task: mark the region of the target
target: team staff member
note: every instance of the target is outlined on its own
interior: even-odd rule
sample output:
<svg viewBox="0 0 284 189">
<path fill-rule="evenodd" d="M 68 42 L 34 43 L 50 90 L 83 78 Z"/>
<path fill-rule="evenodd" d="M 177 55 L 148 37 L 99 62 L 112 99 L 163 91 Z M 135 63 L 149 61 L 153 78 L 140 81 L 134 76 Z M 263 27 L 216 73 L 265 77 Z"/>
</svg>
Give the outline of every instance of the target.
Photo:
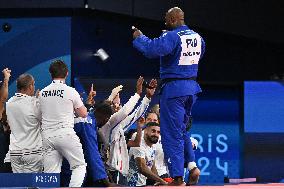
<svg viewBox="0 0 284 189">
<path fill-rule="evenodd" d="M 195 80 L 197 76 L 199 59 L 203 56 L 205 44 L 201 36 L 186 26 L 184 22 L 184 13 L 179 7 L 175 7 L 168 10 L 165 17 L 166 25 L 171 31 L 164 32 L 159 38 L 151 39 L 142 34 L 141 30 L 135 29 L 133 34 L 134 40 L 132 45 L 149 58 L 155 58 L 160 57 L 160 75 L 162 82 L 162 90 L 160 100 L 160 105 L 161 131 L 162 143 L 170 174 L 174 179 L 173 185 L 183 185 L 183 171 L 184 163 L 188 163 L 189 169 L 193 171 L 193 175 L 199 171 L 196 167 L 194 153 L 190 142 L 189 135 L 186 134 L 186 126 L 190 120 L 192 107 L 196 99 L 196 94 L 201 92 L 201 88 Z"/>
<path fill-rule="evenodd" d="M 8 101 L 6 105 L 6 111 L 8 123 L 11 129 L 9 150 L 10 152 L 10 159 L 13 173 L 38 173 L 42 172 L 43 168 L 42 143 L 42 138 L 40 134 L 40 127 L 41 115 L 39 107 L 39 103 L 38 99 L 34 96 L 35 88 L 34 83 L 34 78 L 29 74 L 21 74 L 17 80 L 17 93 L 12 97 Z"/>
<path fill-rule="evenodd" d="M 74 126 L 74 110 L 81 117 L 85 118 L 87 115 L 87 110 L 82 101 L 79 94 L 75 89 L 70 87 L 65 84 L 65 80 L 68 74 L 68 68 L 64 62 L 60 60 L 56 60 L 50 65 L 49 69 L 53 82 L 41 91 L 39 97 L 42 116 L 42 132 L 44 152 L 44 172 L 49 173 L 60 173 L 63 156 L 69 162 L 72 174 L 69 187 L 81 187 L 86 173 L 86 165 L 83 152 L 82 145 L 73 128 Z"/>
</svg>

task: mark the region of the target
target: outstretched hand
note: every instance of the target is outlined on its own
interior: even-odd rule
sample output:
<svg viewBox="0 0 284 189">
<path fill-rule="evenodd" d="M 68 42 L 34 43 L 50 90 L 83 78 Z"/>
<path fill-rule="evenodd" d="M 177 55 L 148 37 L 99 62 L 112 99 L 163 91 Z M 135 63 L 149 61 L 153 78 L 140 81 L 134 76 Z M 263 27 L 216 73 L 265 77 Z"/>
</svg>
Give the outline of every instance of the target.
<svg viewBox="0 0 284 189">
<path fill-rule="evenodd" d="M 143 88 L 143 86 L 144 78 L 141 76 L 140 76 L 137 81 L 136 88 L 136 93 L 140 95 L 141 96 Z"/>
<path fill-rule="evenodd" d="M 149 84 L 149 87 L 151 88 L 146 88 L 146 94 L 147 98 L 149 98 L 150 99 L 154 94 L 157 87 L 157 80 L 156 79 L 152 79 Z"/>
<path fill-rule="evenodd" d="M 111 94 L 108 98 L 109 101 L 113 102 L 113 101 L 117 96 L 120 91 L 122 91 L 123 86 L 121 85 L 120 85 L 116 87 L 112 89 L 112 90 Z"/>
</svg>

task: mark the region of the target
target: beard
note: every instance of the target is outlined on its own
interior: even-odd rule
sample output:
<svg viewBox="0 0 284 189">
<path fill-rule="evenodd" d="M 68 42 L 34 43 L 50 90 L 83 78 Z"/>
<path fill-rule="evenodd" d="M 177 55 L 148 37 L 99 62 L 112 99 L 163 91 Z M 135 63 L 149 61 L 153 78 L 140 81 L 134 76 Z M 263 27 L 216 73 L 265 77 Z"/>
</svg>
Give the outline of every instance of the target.
<svg viewBox="0 0 284 189">
<path fill-rule="evenodd" d="M 155 136 L 149 136 L 147 137 L 148 141 L 149 141 L 153 144 L 156 144 L 158 142 L 159 138 Z"/>
</svg>

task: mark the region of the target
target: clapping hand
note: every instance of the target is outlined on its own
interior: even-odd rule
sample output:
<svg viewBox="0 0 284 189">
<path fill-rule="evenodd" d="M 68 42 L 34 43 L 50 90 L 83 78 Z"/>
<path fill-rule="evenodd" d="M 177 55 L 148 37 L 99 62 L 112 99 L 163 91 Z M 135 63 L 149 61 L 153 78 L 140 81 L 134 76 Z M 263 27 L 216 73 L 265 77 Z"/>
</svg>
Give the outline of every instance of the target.
<svg viewBox="0 0 284 189">
<path fill-rule="evenodd" d="M 9 79 L 11 75 L 11 70 L 7 68 L 5 68 L 2 72 L 4 76 L 4 79 L 10 80 Z"/>
<path fill-rule="evenodd" d="M 149 84 L 149 88 L 146 88 L 146 94 L 147 98 L 151 99 L 151 98 L 154 94 L 157 87 L 157 80 L 156 79 L 152 79 Z"/>
<path fill-rule="evenodd" d="M 122 91 L 123 86 L 121 85 L 118 86 L 113 89 L 112 90 L 111 94 L 108 98 L 109 101 L 112 102 L 113 102 L 113 101 L 117 96 L 120 91 Z"/>
<path fill-rule="evenodd" d="M 141 96 L 143 88 L 143 86 L 144 78 L 140 76 L 137 81 L 136 86 L 136 93 L 140 95 Z"/>
</svg>

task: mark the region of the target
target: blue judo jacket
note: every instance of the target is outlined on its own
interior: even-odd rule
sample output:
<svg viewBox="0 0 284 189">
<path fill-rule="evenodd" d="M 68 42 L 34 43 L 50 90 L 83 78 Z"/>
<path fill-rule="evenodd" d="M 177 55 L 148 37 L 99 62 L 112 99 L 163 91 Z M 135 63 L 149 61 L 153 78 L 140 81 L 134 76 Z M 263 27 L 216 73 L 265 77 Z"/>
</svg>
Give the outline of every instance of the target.
<svg viewBox="0 0 284 189">
<path fill-rule="evenodd" d="M 144 35 L 137 37 L 133 42 L 133 46 L 141 52 L 143 53 L 143 55 L 149 58 L 156 58 L 160 57 L 160 79 L 177 78 L 188 78 L 197 77 L 199 60 L 203 55 L 205 51 L 205 43 L 202 37 L 194 31 L 189 29 L 187 25 L 183 25 L 171 31 L 167 31 L 162 34 L 159 38 L 150 39 Z M 196 94 L 202 91 L 197 82 L 193 80 L 179 80 L 170 82 L 164 87 L 163 91 L 165 91 L 166 98 L 176 97 Z"/>
</svg>

